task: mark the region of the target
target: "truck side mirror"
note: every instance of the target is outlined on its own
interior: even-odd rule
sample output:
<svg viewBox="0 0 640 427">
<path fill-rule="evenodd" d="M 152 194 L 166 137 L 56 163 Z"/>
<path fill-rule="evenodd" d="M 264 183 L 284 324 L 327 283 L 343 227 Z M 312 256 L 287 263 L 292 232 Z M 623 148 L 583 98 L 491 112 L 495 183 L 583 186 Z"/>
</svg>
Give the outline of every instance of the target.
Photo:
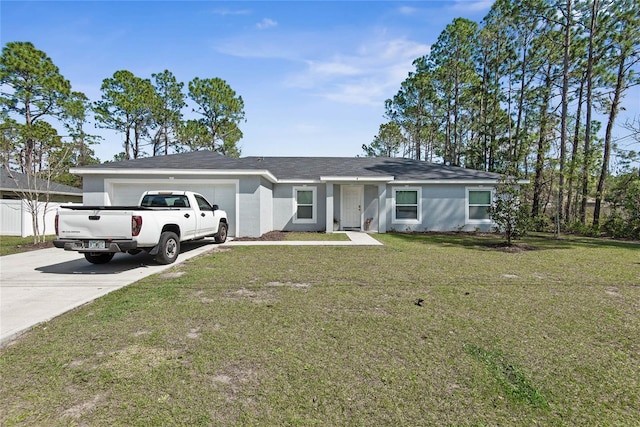
<svg viewBox="0 0 640 427">
<path fill-rule="evenodd" d="M 215 203 L 212 207 L 212 211 L 214 211 L 219 210 L 219 206 L 216 204 Z"/>
</svg>

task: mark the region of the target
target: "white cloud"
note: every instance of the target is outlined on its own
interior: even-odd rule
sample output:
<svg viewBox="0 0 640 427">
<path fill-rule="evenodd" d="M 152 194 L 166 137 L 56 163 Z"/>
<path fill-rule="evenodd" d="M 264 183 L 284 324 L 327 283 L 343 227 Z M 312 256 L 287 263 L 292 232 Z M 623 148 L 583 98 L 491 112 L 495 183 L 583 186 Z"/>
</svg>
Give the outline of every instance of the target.
<svg viewBox="0 0 640 427">
<path fill-rule="evenodd" d="M 475 12 L 488 11 L 492 6 L 495 0 L 457 0 L 452 8 L 452 9 L 461 11 L 470 12 Z"/>
<path fill-rule="evenodd" d="M 263 20 L 256 24 L 256 27 L 261 30 L 272 28 L 277 26 L 278 24 L 277 22 L 269 18 L 264 18 Z"/>
<path fill-rule="evenodd" d="M 215 15 L 226 16 L 249 15 L 252 14 L 252 11 L 248 9 L 235 9 L 221 8 L 217 8 L 219 9 L 215 9 L 211 10 L 211 13 Z"/>
<path fill-rule="evenodd" d="M 412 15 L 419 11 L 418 10 L 418 9 L 413 7 L 407 6 L 402 6 L 397 9 L 397 11 L 402 15 Z"/>
<path fill-rule="evenodd" d="M 428 53 L 429 45 L 403 37 L 391 36 L 388 31 L 379 29 L 373 33 L 364 34 L 360 31 L 346 32 L 299 32 L 295 33 L 277 32 L 265 33 L 260 39 L 249 33 L 224 40 L 217 40 L 214 48 L 219 52 L 247 59 L 277 59 L 291 63 L 287 74 L 279 77 L 284 86 L 304 94 L 336 102 L 359 105 L 383 105 L 384 101 L 394 95 L 409 72 L 414 70 L 412 63 L 415 59 Z"/>
<path fill-rule="evenodd" d="M 306 68 L 301 72 L 295 75 L 289 76 L 287 83 L 290 87 L 305 89 L 317 96 L 337 102 L 360 105 L 380 105 L 398 90 L 401 83 L 413 69 L 412 62 L 418 57 L 426 54 L 430 50 L 427 45 L 404 39 L 392 39 L 390 40 L 380 40 L 364 43 L 352 53 L 342 54 L 336 54 L 327 58 L 319 58 L 306 61 Z"/>
</svg>

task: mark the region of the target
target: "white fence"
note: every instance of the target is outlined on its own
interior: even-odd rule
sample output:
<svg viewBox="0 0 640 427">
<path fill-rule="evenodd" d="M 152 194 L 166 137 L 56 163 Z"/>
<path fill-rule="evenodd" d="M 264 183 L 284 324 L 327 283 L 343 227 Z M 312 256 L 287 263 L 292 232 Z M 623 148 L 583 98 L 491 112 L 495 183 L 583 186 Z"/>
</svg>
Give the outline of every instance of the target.
<svg viewBox="0 0 640 427">
<path fill-rule="evenodd" d="M 26 237 L 34 235 L 31 211 L 26 202 L 19 200 L 0 200 L 0 235 L 9 236 L 19 236 Z M 50 202 L 47 206 L 46 213 L 44 217 L 45 222 L 43 224 L 43 218 L 45 207 L 45 202 L 40 202 L 38 212 L 38 221 L 40 233 L 45 233 L 49 235 L 55 234 L 55 217 L 58 207 L 62 204 Z M 65 205 L 70 203 L 64 203 Z"/>
</svg>

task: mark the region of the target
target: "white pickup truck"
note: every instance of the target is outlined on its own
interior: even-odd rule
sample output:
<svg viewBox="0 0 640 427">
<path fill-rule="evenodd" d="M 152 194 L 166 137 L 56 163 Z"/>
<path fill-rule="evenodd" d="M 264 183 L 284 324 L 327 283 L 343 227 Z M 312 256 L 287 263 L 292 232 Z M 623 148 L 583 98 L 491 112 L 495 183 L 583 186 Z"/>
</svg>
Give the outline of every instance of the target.
<svg viewBox="0 0 640 427">
<path fill-rule="evenodd" d="M 208 237 L 214 237 L 216 243 L 224 243 L 227 237 L 228 225 L 226 212 L 211 204 L 200 194 L 187 191 L 148 191 L 143 194 L 138 206 L 61 206 L 55 220 L 57 238 L 54 242 L 55 247 L 83 253 L 87 261 L 96 264 L 108 263 L 117 252 L 127 252 L 131 254 L 147 251 L 161 264 L 170 264 L 176 260 L 180 251 L 180 242 Z"/>
</svg>

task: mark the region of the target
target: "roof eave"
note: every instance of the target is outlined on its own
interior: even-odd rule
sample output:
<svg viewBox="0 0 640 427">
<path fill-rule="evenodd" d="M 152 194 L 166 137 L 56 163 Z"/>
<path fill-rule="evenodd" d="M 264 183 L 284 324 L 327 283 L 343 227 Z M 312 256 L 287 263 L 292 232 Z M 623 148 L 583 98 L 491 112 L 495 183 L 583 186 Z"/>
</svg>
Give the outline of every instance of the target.
<svg viewBox="0 0 640 427">
<path fill-rule="evenodd" d="M 225 169 L 132 169 L 90 168 L 71 168 L 70 173 L 84 176 L 89 175 L 155 175 L 178 176 L 194 175 L 205 176 L 260 176 L 273 183 L 278 181 L 276 177 L 268 170 Z"/>
<path fill-rule="evenodd" d="M 494 185 L 502 183 L 500 179 L 490 179 L 484 178 L 480 179 L 474 178 L 467 179 L 417 179 L 413 180 L 407 179 L 394 181 L 393 183 L 396 184 L 408 185 L 409 184 L 438 184 L 461 185 Z M 517 182 L 519 184 L 527 184 L 530 182 L 527 180 L 522 180 Z"/>
<path fill-rule="evenodd" d="M 388 183 L 394 181 L 394 176 L 321 176 L 320 179 L 321 182 L 367 182 Z"/>
</svg>

